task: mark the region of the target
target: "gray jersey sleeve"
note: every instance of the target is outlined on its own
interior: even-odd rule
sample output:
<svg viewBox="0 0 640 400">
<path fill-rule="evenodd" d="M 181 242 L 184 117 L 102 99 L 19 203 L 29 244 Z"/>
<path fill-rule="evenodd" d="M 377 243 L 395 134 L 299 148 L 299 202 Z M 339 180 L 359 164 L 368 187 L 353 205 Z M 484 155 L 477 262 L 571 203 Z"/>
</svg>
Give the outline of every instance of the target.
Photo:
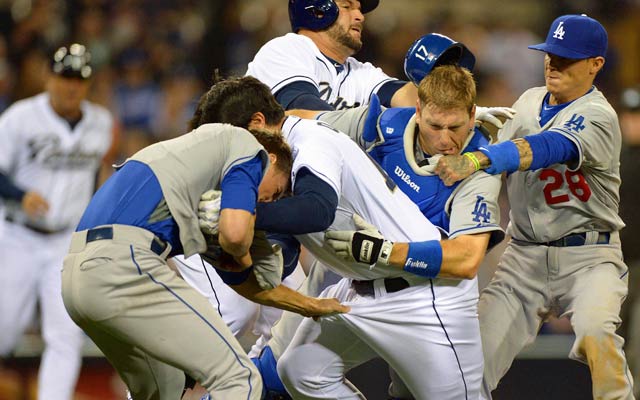
<svg viewBox="0 0 640 400">
<path fill-rule="evenodd" d="M 492 175 L 482 172 L 477 172 L 461 183 L 451 195 L 445 207 L 450 217 L 449 237 L 453 238 L 462 235 L 491 232 L 492 237 L 489 243 L 497 245 L 504 237 L 504 233 L 500 225 L 500 210 L 498 199 L 501 186 L 501 177 L 497 175 Z"/>
<path fill-rule="evenodd" d="M 324 112 L 318 115 L 317 119 L 326 123 L 335 129 L 347 135 L 362 148 L 365 149 L 368 147 L 368 143 L 363 139 L 364 123 L 369 110 L 369 106 L 364 106 L 343 110 Z"/>
</svg>

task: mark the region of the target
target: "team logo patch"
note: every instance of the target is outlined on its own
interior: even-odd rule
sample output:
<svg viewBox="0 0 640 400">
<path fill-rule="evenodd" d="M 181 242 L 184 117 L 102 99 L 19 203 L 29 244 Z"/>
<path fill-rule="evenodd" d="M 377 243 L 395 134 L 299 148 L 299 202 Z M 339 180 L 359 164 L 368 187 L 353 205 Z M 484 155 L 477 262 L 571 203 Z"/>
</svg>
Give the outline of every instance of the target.
<svg viewBox="0 0 640 400">
<path fill-rule="evenodd" d="M 554 32 L 553 37 L 554 38 L 559 40 L 563 40 L 565 33 L 563 26 L 564 22 L 563 20 L 562 22 L 560 22 L 558 26 Z"/>
</svg>

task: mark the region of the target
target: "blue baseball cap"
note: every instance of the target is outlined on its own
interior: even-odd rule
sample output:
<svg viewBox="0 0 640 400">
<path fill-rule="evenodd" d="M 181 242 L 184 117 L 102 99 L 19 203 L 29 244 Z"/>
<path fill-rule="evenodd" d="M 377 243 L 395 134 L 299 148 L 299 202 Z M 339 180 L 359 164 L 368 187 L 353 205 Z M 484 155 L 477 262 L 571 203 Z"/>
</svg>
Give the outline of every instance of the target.
<svg viewBox="0 0 640 400">
<path fill-rule="evenodd" d="M 546 39 L 545 43 L 529 46 L 527 48 L 541 51 L 569 59 L 582 59 L 600 56 L 604 57 L 606 53 L 608 42 L 608 38 L 606 30 L 598 21 L 583 14 L 579 15 L 565 15 L 557 18 L 552 24 Z"/>
</svg>

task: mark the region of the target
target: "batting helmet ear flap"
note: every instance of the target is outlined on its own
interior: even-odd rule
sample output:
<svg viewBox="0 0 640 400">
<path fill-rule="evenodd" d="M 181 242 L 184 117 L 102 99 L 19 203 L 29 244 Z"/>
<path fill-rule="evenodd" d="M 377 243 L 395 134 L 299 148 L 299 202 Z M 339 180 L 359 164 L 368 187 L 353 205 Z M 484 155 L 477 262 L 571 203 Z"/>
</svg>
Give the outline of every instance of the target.
<svg viewBox="0 0 640 400">
<path fill-rule="evenodd" d="M 404 68 L 406 75 L 417 87 L 423 78 L 437 66 L 442 65 L 458 65 L 471 71 L 475 64 L 475 57 L 468 48 L 461 43 L 454 41 L 447 36 L 435 33 L 431 33 L 421 37 L 414 42 L 409 49 L 405 57 Z"/>
</svg>

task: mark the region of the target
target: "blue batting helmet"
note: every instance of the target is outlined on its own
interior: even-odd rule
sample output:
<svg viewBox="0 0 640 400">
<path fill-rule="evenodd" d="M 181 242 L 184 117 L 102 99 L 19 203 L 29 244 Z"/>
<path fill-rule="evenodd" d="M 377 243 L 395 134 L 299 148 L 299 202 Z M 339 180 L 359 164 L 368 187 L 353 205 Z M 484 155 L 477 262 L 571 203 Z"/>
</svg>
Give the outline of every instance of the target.
<svg viewBox="0 0 640 400">
<path fill-rule="evenodd" d="M 334 0 L 289 0 L 289 15 L 292 31 L 296 33 L 299 29 L 304 28 L 316 31 L 325 29 L 331 26 L 336 20 L 340 11 Z M 360 0 L 361 8 L 361 12 L 364 14 L 373 10 L 379 5 L 379 0 Z"/>
<path fill-rule="evenodd" d="M 424 77 L 435 67 L 441 65 L 458 65 L 471 71 L 475 64 L 475 57 L 467 47 L 461 43 L 454 41 L 447 36 L 435 33 L 430 33 L 416 40 L 409 49 L 405 57 L 404 66 L 404 70 L 407 77 L 417 86 Z"/>
</svg>

